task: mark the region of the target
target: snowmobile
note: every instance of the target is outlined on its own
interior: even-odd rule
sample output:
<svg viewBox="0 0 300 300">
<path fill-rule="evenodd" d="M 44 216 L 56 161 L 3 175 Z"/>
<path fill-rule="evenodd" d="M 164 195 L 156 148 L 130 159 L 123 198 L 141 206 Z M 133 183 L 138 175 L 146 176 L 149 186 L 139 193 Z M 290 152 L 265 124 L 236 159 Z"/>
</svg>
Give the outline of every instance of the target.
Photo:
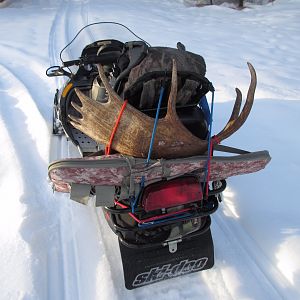
<svg viewBox="0 0 300 300">
<path fill-rule="evenodd" d="M 237 96 L 232 114 L 227 124 L 219 134 L 212 136 L 213 96 L 210 108 L 206 95 L 215 91 L 212 83 L 205 77 L 206 67 L 203 57 L 186 50 L 183 44 L 177 42 L 177 48 L 153 47 L 122 24 L 110 22 L 99 22 L 84 26 L 60 54 L 62 65 L 49 67 L 45 73 L 50 77 L 65 76 L 67 80 L 62 88 L 56 91 L 54 99 L 53 124 L 53 134 L 66 136 L 78 149 L 79 157 L 62 159 L 51 163 L 48 170 L 55 191 L 69 193 L 72 200 L 86 205 L 92 199 L 97 207 L 102 207 L 107 222 L 118 238 L 124 273 L 125 285 L 128 290 L 163 280 L 214 267 L 214 247 L 210 228 L 212 215 L 218 208 L 228 177 L 259 171 L 271 160 L 268 151 L 250 152 L 219 144 L 240 128 L 248 117 L 253 103 L 256 83 L 256 74 L 252 65 L 248 64 L 251 75 L 251 81 L 245 105 L 241 110 L 242 93 L 237 89 Z M 124 32 L 117 38 L 97 39 L 91 28 L 103 34 L 99 26 L 112 24 L 125 28 L 135 36 L 135 40 L 125 38 Z M 70 47 L 83 31 L 88 32 L 90 43 L 80 42 L 78 48 L 83 50 L 77 59 L 62 60 L 62 53 L 67 49 L 72 54 Z M 215 156 L 214 151 L 226 152 L 225 156 Z"/>
</svg>

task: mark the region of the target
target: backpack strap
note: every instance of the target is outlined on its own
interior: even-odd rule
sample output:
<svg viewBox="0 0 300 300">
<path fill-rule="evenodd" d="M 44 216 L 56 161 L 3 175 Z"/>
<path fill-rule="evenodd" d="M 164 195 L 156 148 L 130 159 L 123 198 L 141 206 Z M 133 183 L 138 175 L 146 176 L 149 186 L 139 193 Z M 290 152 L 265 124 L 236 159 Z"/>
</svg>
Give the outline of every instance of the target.
<svg viewBox="0 0 300 300">
<path fill-rule="evenodd" d="M 131 42 L 126 42 L 125 45 L 124 50 L 124 54 L 119 58 L 118 63 L 117 63 L 120 69 L 121 73 L 117 76 L 116 81 L 113 88 L 118 94 L 120 91 L 120 89 L 124 88 L 121 86 L 122 80 L 128 76 L 132 68 L 136 66 L 141 63 L 141 62 L 147 54 L 148 50 L 148 46 L 142 41 L 135 41 Z M 126 65 L 126 67 L 125 68 L 122 66 Z"/>
</svg>

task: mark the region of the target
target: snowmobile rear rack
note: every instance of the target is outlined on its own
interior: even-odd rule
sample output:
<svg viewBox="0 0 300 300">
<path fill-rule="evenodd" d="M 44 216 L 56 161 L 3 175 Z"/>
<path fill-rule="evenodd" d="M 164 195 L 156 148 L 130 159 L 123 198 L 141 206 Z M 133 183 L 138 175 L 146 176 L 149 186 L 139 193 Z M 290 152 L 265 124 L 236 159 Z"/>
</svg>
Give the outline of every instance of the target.
<svg viewBox="0 0 300 300">
<path fill-rule="evenodd" d="M 125 246 L 132 249 L 141 249 L 139 250 L 146 249 L 156 248 L 158 247 L 167 246 L 172 240 L 161 242 L 142 244 L 135 243 L 126 241 L 120 232 L 116 232 L 119 238 L 119 241 Z M 204 226 L 201 229 L 189 234 L 185 237 L 183 238 L 182 236 L 179 240 L 178 238 L 173 240 L 174 241 L 178 241 L 182 242 L 183 239 L 191 239 L 199 236 L 205 233 L 210 229 L 211 221 L 211 217 L 207 216 Z"/>
</svg>

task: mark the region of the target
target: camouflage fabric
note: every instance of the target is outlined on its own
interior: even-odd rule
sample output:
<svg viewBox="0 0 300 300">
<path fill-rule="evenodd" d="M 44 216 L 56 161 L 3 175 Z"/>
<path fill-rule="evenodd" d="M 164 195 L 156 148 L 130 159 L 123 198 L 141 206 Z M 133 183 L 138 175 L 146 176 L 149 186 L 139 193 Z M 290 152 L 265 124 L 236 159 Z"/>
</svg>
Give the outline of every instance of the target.
<svg viewBox="0 0 300 300">
<path fill-rule="evenodd" d="M 149 47 L 147 54 L 139 64 L 131 69 L 124 87 L 123 96 L 134 106 L 139 109 L 149 109 L 156 108 L 161 86 L 164 80 L 167 86 L 170 84 L 172 65 L 173 58 L 177 62 L 178 81 L 178 93 L 176 101 L 177 105 L 186 105 L 197 104 L 202 97 L 208 92 L 209 81 L 204 77 L 206 72 L 206 65 L 202 56 L 193 53 L 180 48 L 178 49 L 166 47 Z M 162 107 L 166 107 L 166 97 L 163 101 Z M 130 51 L 128 55 L 130 56 Z"/>
<path fill-rule="evenodd" d="M 146 185 L 150 183 L 166 177 L 170 178 L 190 173 L 197 174 L 202 181 L 205 181 L 205 171 L 207 160 L 207 156 L 198 156 L 180 159 L 151 161 L 147 167 L 143 159 L 136 159 L 119 155 L 104 156 L 76 159 L 68 159 L 55 162 L 49 165 L 49 177 L 54 186 L 54 190 L 60 192 L 70 192 L 71 183 L 84 184 L 88 184 L 96 186 L 106 185 L 113 186 L 129 185 L 132 180 L 136 183 L 139 183 L 144 175 Z M 213 157 L 211 161 L 210 180 L 212 181 L 224 179 L 233 176 L 251 173 L 264 169 L 271 159 L 267 151 L 260 151 L 247 154 L 238 155 L 230 157 L 219 156 Z"/>
</svg>

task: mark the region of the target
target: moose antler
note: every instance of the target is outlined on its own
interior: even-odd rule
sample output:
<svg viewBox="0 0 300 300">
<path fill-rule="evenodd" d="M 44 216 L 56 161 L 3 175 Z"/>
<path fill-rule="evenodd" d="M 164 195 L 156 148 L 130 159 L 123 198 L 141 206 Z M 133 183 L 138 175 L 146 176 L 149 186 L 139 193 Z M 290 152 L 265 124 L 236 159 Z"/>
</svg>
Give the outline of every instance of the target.
<svg viewBox="0 0 300 300">
<path fill-rule="evenodd" d="M 248 117 L 252 108 L 254 100 L 254 96 L 257 82 L 256 73 L 254 67 L 248 62 L 247 64 L 250 72 L 251 78 L 250 86 L 249 87 L 245 104 L 240 114 L 239 113 L 241 105 L 242 99 L 242 94 L 240 90 L 236 87 L 236 95 L 237 93 L 235 104 L 230 118 L 226 126 L 215 136 L 215 140 L 219 142 L 229 137 L 241 127 L 244 123 Z"/>
<path fill-rule="evenodd" d="M 207 148 L 207 141 L 200 139 L 192 134 L 181 122 L 176 112 L 177 82 L 177 69 L 175 60 L 173 61 L 171 89 L 168 100 L 167 114 L 163 119 L 159 119 L 157 126 L 151 158 L 175 158 L 203 154 Z M 102 103 L 95 101 L 87 96 L 76 87 L 75 91 L 81 102 L 82 106 L 71 101 L 71 105 L 81 114 L 82 119 L 69 114 L 70 122 L 74 127 L 83 132 L 100 144 L 108 144 L 115 122 L 123 104 L 123 100 L 119 96 L 112 88 L 105 74 L 102 66 L 98 65 L 99 75 L 107 91 L 109 99 L 107 103 Z M 148 152 L 151 137 L 154 124 L 154 119 L 144 114 L 129 104 L 127 104 L 112 143 L 112 148 L 121 153 L 138 157 L 146 157 Z M 238 115 L 241 104 L 241 93 L 237 91 L 237 99 L 230 119 L 228 123 L 225 127 L 217 136 L 218 141 L 225 139 L 241 127 L 248 116 L 252 106 L 256 82 L 256 78 L 254 69 L 251 64 L 248 64 L 251 75 L 251 82 L 247 97 L 246 103 L 240 115 Z"/>
</svg>

